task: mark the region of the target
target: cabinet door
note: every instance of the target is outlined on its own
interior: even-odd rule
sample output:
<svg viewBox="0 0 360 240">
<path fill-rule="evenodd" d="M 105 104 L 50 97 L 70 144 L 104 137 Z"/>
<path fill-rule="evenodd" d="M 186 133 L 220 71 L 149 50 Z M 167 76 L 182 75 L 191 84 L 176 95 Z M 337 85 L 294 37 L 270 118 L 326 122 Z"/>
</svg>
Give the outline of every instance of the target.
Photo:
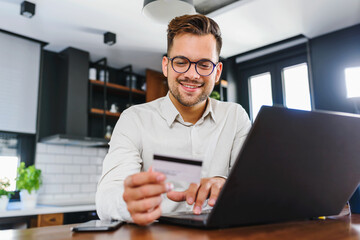
<svg viewBox="0 0 360 240">
<path fill-rule="evenodd" d="M 63 223 L 63 213 L 58 213 L 56 214 L 46 214 L 38 215 L 37 223 L 37 227 L 49 226 L 62 225 Z"/>
<path fill-rule="evenodd" d="M 146 89 L 147 87 L 146 96 L 146 102 L 149 102 L 156 99 L 167 95 L 168 89 L 167 79 L 163 74 L 163 73 L 148 69 L 146 71 Z"/>
</svg>

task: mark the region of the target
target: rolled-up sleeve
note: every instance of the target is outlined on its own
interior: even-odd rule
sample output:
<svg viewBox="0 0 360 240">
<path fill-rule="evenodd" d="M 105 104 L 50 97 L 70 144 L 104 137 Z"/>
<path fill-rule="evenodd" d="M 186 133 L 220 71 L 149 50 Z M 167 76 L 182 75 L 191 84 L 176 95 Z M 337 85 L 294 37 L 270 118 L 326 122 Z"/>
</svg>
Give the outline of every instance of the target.
<svg viewBox="0 0 360 240">
<path fill-rule="evenodd" d="M 123 199 L 124 185 L 124 181 L 127 176 L 140 172 L 142 165 L 142 161 L 140 157 L 141 142 L 140 139 L 141 134 L 132 116 L 134 113 L 124 111 L 120 117 L 114 129 L 111 140 L 109 143 L 109 151 L 104 160 L 102 174 L 97 187 L 96 200 L 96 209 L 100 219 L 115 219 L 129 222 L 133 221 L 127 209 L 126 204 Z"/>
</svg>

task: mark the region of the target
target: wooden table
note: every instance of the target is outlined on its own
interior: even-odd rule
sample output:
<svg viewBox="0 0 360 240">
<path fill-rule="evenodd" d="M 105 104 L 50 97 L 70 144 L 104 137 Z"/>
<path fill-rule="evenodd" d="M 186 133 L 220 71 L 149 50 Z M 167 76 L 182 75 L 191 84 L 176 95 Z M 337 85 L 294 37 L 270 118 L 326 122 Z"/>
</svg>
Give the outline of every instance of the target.
<svg viewBox="0 0 360 240">
<path fill-rule="evenodd" d="M 0 231 L 0 240 L 7 239 L 13 240 L 24 239 L 44 240 L 71 239 L 101 240 L 104 239 L 128 240 L 126 239 L 141 240 L 147 239 L 154 240 L 182 240 L 187 239 L 196 240 L 227 239 L 249 239 L 253 240 L 290 239 L 324 239 L 328 240 L 351 239 L 360 239 L 360 214 L 354 214 L 345 216 L 329 218 L 325 220 L 312 220 L 296 221 L 281 223 L 242 227 L 214 230 L 205 230 L 168 225 L 157 223 L 144 227 L 128 224 L 124 225 L 119 229 L 113 232 L 97 233 L 73 233 L 70 229 L 73 225 L 69 225 L 45 227 L 21 230 L 6 230 Z"/>
</svg>

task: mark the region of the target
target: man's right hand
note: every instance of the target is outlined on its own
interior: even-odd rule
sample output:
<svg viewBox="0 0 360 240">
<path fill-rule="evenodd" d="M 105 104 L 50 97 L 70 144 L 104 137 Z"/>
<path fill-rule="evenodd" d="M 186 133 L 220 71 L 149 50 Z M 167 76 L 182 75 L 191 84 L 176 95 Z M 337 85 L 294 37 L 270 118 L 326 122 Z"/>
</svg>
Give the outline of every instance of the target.
<svg viewBox="0 0 360 240">
<path fill-rule="evenodd" d="M 157 172 L 153 172 L 151 169 L 147 172 L 143 172 L 137 173 L 127 177 L 124 182 L 124 191 L 123 198 L 127 205 L 127 208 L 135 224 L 146 225 L 151 223 L 160 217 L 161 213 L 160 205 L 162 200 L 161 194 L 171 191 L 173 189 L 173 185 L 170 183 L 165 183 L 166 176 L 164 174 Z"/>
</svg>

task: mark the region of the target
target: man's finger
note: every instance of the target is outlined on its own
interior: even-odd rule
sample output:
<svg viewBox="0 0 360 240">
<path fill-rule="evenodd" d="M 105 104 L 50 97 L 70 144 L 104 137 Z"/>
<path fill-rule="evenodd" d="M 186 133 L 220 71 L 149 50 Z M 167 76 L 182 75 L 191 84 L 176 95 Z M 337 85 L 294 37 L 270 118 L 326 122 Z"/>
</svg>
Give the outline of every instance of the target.
<svg viewBox="0 0 360 240">
<path fill-rule="evenodd" d="M 164 174 L 157 172 L 142 172 L 127 177 L 124 183 L 125 187 L 134 187 L 141 186 L 145 184 L 157 183 L 162 182 L 166 179 L 166 176 Z"/>
<path fill-rule="evenodd" d="M 187 191 L 186 196 L 186 200 L 189 205 L 191 205 L 195 202 L 199 187 L 199 184 L 193 183 L 191 183 Z"/>
<path fill-rule="evenodd" d="M 210 196 L 208 202 L 209 205 L 213 207 L 214 206 L 219 195 L 221 190 L 221 188 L 220 184 L 216 184 L 212 185 L 210 192 Z"/>
<path fill-rule="evenodd" d="M 202 207 L 205 201 L 208 197 L 210 193 L 210 189 L 211 185 L 208 181 L 207 183 L 201 185 L 199 189 L 197 194 L 195 203 L 193 212 L 196 214 L 200 214 L 202 210 Z"/>
<path fill-rule="evenodd" d="M 153 222 L 161 216 L 161 210 L 160 205 L 157 207 L 152 211 L 144 213 L 139 213 L 132 215 L 132 219 L 134 220 L 134 223 L 141 225 L 147 225 Z"/>
<path fill-rule="evenodd" d="M 132 188 L 126 187 L 123 195 L 123 199 L 127 202 L 151 197 L 158 196 L 164 193 L 171 191 L 173 188 L 173 184 L 171 183 L 159 183 L 157 184 L 148 184 L 138 187 Z"/>
<path fill-rule="evenodd" d="M 178 202 L 185 201 L 186 199 L 186 191 L 181 192 L 175 191 L 171 191 L 167 193 L 167 196 L 170 200 Z"/>
<path fill-rule="evenodd" d="M 136 213 L 143 213 L 150 212 L 148 211 L 154 209 L 157 207 L 161 204 L 162 200 L 161 196 L 154 196 L 156 197 L 146 198 L 141 200 L 135 201 L 130 202 L 127 206 L 129 211 L 131 214 Z"/>
</svg>

